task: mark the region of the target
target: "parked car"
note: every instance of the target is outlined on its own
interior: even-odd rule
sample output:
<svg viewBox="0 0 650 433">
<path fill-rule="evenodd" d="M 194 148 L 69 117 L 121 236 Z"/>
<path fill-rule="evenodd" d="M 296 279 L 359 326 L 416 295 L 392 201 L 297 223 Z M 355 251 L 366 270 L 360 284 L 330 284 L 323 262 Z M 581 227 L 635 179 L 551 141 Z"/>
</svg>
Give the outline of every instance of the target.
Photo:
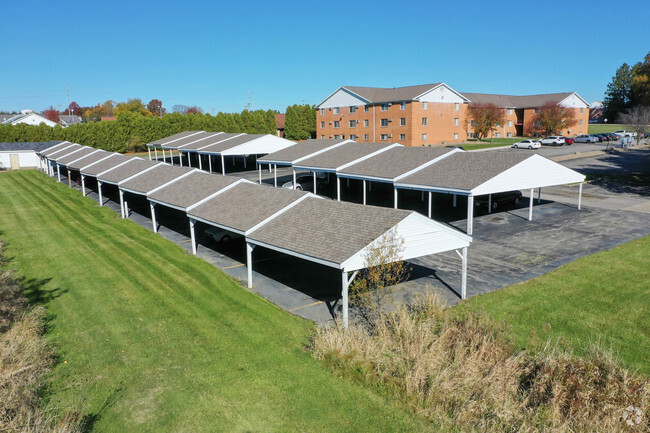
<svg viewBox="0 0 650 433">
<path fill-rule="evenodd" d="M 243 235 L 233 232 L 216 227 L 210 227 L 203 232 L 213 238 L 215 242 L 218 242 L 223 244 L 227 244 L 237 239 L 243 239 L 244 237 Z"/>
<path fill-rule="evenodd" d="M 566 141 L 565 142 L 566 145 L 570 145 L 574 143 L 574 138 L 566 137 L 563 136 L 562 138 Z"/>
<path fill-rule="evenodd" d="M 573 140 L 577 143 L 579 142 L 592 143 L 598 142 L 598 140 L 597 138 L 590 135 L 581 135 L 577 137 Z"/>
<path fill-rule="evenodd" d="M 624 130 L 617 130 L 619 131 L 614 131 L 614 133 L 619 135 L 620 136 L 627 136 L 636 137 L 637 133 L 635 132 Z"/>
<path fill-rule="evenodd" d="M 618 134 L 611 132 L 605 134 L 610 137 L 610 141 L 620 140 L 620 136 Z"/>
<path fill-rule="evenodd" d="M 302 174 L 296 176 L 296 190 L 313 191 L 314 187 L 314 183 L 313 174 Z M 328 185 L 328 181 L 326 173 L 318 172 L 316 177 L 317 179 L 317 190 L 324 187 Z M 292 181 L 287 182 L 282 185 L 282 188 L 293 189 L 293 179 Z"/>
<path fill-rule="evenodd" d="M 491 199 L 491 206 L 493 210 L 508 204 L 513 203 L 516 205 L 520 202 L 523 196 L 521 191 L 509 191 L 505 192 L 492 194 Z M 483 195 L 475 198 L 475 205 L 478 207 L 487 207 L 490 201 L 489 195 Z"/>
<path fill-rule="evenodd" d="M 541 147 L 541 145 L 538 141 L 530 139 L 527 139 L 513 144 L 511 148 L 521 148 L 533 150 L 531 149 L 537 149 Z"/>
<path fill-rule="evenodd" d="M 549 136 L 540 140 L 540 143 L 544 145 L 548 145 L 561 146 L 565 144 L 565 141 L 563 137 L 559 136 Z"/>
</svg>

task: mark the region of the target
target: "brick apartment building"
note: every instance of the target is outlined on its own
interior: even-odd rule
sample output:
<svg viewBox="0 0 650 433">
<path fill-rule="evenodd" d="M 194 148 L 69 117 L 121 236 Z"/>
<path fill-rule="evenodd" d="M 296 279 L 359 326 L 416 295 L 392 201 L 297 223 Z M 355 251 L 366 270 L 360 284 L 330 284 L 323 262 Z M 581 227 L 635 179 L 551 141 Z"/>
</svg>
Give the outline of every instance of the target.
<svg viewBox="0 0 650 433">
<path fill-rule="evenodd" d="M 473 135 L 472 127 L 467 115 L 470 103 L 493 103 L 503 109 L 504 120 L 491 135 L 496 138 L 526 135 L 532 133 L 534 116 L 545 103 L 552 102 L 573 110 L 576 120 L 574 125 L 561 133 L 565 135 L 579 135 L 587 132 L 589 116 L 589 104 L 575 92 L 524 96 L 502 95 L 457 92 L 444 83 L 429 84 L 396 88 L 379 88 L 344 86 L 339 88 L 317 106 L 317 139 L 353 139 L 360 142 L 395 142 L 409 146 L 445 144 L 462 142 Z"/>
</svg>

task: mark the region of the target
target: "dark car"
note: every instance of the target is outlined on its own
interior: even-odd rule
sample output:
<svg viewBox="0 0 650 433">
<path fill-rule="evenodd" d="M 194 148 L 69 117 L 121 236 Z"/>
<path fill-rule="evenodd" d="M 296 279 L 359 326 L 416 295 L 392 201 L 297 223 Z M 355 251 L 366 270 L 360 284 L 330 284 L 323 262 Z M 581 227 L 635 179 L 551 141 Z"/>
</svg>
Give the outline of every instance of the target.
<svg viewBox="0 0 650 433">
<path fill-rule="evenodd" d="M 569 137 L 561 137 L 564 138 L 565 142 L 566 145 L 570 145 L 574 143 L 574 139 Z"/>
<path fill-rule="evenodd" d="M 612 132 L 608 132 L 610 133 L 605 133 L 605 135 L 607 135 L 609 137 L 610 141 L 614 141 L 619 139 L 620 137 L 619 135 Z"/>
<path fill-rule="evenodd" d="M 493 210 L 508 204 L 514 203 L 516 206 L 520 202 L 523 196 L 521 191 L 507 191 L 509 192 L 496 193 L 491 195 L 491 206 Z M 490 200 L 488 195 L 483 195 L 475 198 L 475 205 L 478 207 L 488 207 Z"/>
</svg>

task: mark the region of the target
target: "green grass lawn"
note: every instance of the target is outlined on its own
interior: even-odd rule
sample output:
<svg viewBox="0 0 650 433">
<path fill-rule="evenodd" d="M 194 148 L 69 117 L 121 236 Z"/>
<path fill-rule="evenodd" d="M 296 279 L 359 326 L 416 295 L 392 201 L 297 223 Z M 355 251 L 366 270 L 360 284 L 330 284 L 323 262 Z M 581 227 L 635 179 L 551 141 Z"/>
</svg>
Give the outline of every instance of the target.
<svg viewBox="0 0 650 433">
<path fill-rule="evenodd" d="M 466 150 L 473 150 L 487 148 L 506 146 L 510 146 L 515 143 L 527 138 L 528 137 L 514 137 L 510 138 L 507 137 L 503 138 L 485 139 L 481 141 L 466 141 L 460 145 Z"/>
<path fill-rule="evenodd" d="M 626 366 L 650 376 L 650 267 L 647 262 L 650 255 L 650 236 L 575 261 L 547 274 L 529 281 L 470 299 L 462 308 L 472 308 L 486 311 L 489 315 L 511 325 L 515 344 L 520 348 L 537 349 L 549 341 L 561 344 L 577 354 L 584 354 L 590 347 L 597 346 L 610 350 Z"/>
<path fill-rule="evenodd" d="M 248 291 L 213 266 L 188 254 L 181 248 L 130 221 L 117 219 L 116 214 L 36 171 L 0 172 L 0 238 L 9 243 L 6 252 L 31 301 L 46 305 L 50 318 L 46 336 L 56 349 L 59 358 L 44 394 L 52 407 L 64 410 L 81 408 L 92 431 L 128 432 L 147 431 L 218 431 L 231 432 L 297 431 L 306 432 L 341 431 L 375 432 L 421 431 L 432 428 L 418 417 L 364 387 L 329 373 L 305 350 L 312 324 L 280 309 Z"/>
<path fill-rule="evenodd" d="M 616 124 L 590 124 L 588 128 L 588 133 L 591 134 L 603 133 L 612 132 L 619 130 L 624 130 L 628 129 L 626 125 Z"/>
</svg>

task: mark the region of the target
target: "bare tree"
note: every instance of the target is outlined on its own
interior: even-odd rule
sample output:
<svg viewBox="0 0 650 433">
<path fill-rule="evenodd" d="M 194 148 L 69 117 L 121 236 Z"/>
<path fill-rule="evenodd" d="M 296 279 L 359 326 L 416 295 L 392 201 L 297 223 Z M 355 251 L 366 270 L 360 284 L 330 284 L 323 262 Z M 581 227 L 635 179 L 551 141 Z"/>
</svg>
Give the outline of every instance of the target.
<svg viewBox="0 0 650 433">
<path fill-rule="evenodd" d="M 618 123 L 625 124 L 628 129 L 636 133 L 637 145 L 638 145 L 644 133 L 650 129 L 650 107 L 646 106 L 638 106 L 618 115 Z"/>
</svg>

